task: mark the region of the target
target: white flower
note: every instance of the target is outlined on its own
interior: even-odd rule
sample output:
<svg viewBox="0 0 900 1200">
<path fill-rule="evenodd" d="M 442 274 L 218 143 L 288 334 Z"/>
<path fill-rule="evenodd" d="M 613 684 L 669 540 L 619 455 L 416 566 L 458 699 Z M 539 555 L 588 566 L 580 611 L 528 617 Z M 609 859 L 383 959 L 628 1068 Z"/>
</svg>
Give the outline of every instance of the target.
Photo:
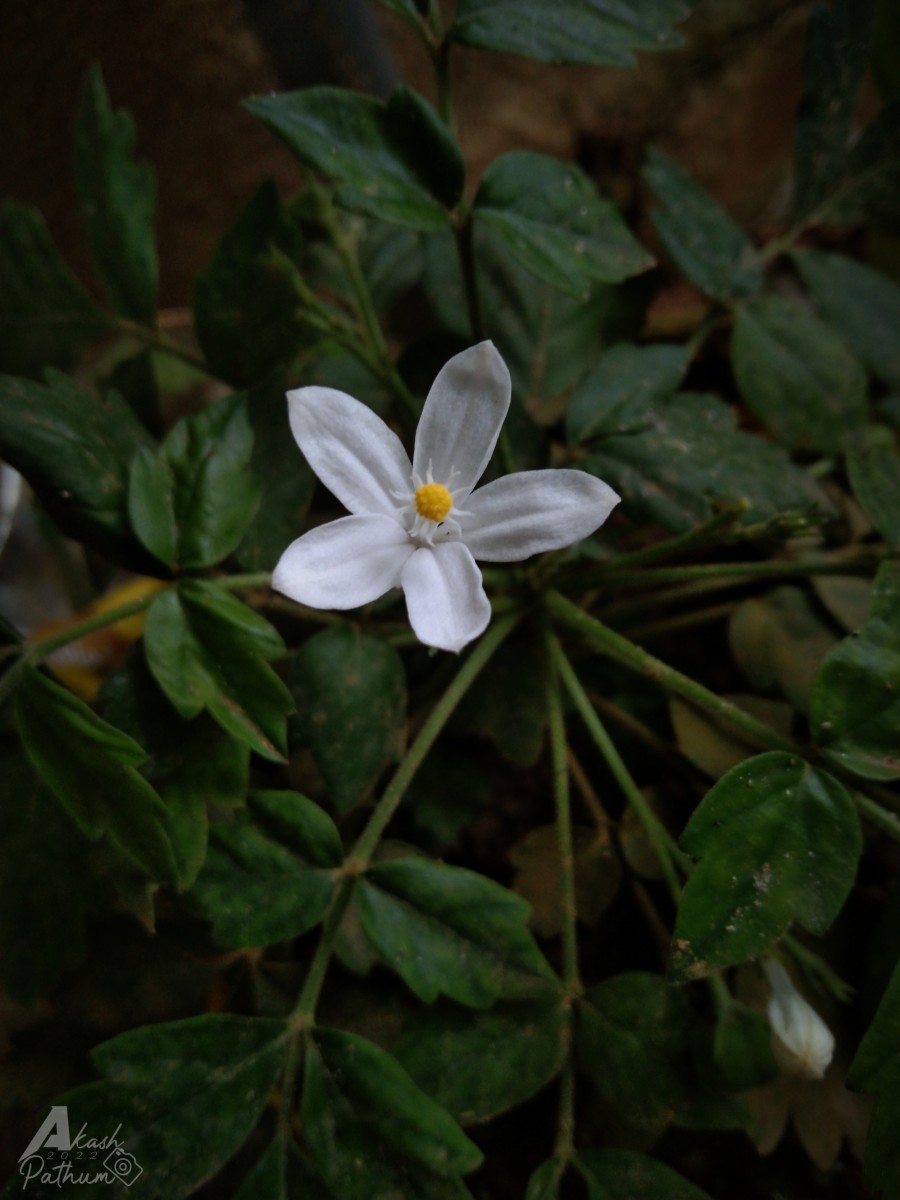
<svg viewBox="0 0 900 1200">
<path fill-rule="evenodd" d="M 492 343 L 486 341 L 453 357 L 441 369 L 427 397 L 417 432 L 412 464 L 397 436 L 368 407 L 340 391 L 311 385 L 288 393 L 290 428 L 314 472 L 351 514 L 310 531 L 287 547 L 273 573 L 272 587 L 298 602 L 315 608 L 348 609 L 367 604 L 397 585 L 403 589 L 412 628 L 422 643 L 456 652 L 485 630 L 491 610 L 475 559 L 502 562 L 519 561 L 539 552 L 562 548 L 590 534 L 604 522 L 620 497 L 607 485 L 588 473 L 569 469 L 536 470 L 506 476 L 473 491 L 492 454 L 511 399 L 509 371 Z"/>
<path fill-rule="evenodd" d="M 834 1048 L 834 1038 L 827 1025 L 797 990 L 788 972 L 778 961 L 770 958 L 762 965 L 772 989 L 772 994 L 767 1007 L 767 1013 L 773 1034 L 773 1049 L 777 1061 L 787 1073 L 808 1078 L 821 1079 L 832 1059 Z"/>
</svg>

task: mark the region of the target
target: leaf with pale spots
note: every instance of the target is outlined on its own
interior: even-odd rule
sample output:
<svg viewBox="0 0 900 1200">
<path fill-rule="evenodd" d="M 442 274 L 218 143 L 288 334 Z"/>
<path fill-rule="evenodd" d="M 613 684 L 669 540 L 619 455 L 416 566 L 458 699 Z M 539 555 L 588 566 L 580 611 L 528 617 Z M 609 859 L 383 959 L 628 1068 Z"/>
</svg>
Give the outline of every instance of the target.
<svg viewBox="0 0 900 1200">
<path fill-rule="evenodd" d="M 745 761 L 723 776 L 698 806 L 682 836 L 684 848 L 701 859 L 687 881 L 677 918 L 670 975 L 682 982 L 763 954 L 796 921 L 812 933 L 823 934 L 837 916 L 853 883 L 862 845 L 861 825 L 850 795 L 838 780 L 792 755 L 772 751 Z"/>
<path fill-rule="evenodd" d="M 860 631 L 844 639 L 825 659 L 815 679 L 811 699 L 810 719 L 814 740 L 838 763 L 866 779 L 891 780 L 900 777 L 900 563 L 886 562 L 879 568 L 872 594 L 870 617 Z"/>
<path fill-rule="evenodd" d="M 301 1121 L 309 1151 L 326 1183 L 340 1200 L 373 1200 L 374 1196 L 402 1200 L 463 1200 L 470 1195 L 459 1176 L 479 1166 L 482 1154 L 445 1110 L 421 1091 L 392 1056 L 360 1036 L 335 1030 L 317 1029 L 306 1047 Z"/>
<path fill-rule="evenodd" d="M 552 973 L 527 928 L 530 906 L 517 895 L 474 872 L 414 857 L 373 865 L 359 884 L 357 899 L 361 926 L 373 947 L 419 997 L 429 1003 L 442 993 L 464 1004 L 484 1008 L 501 996 L 525 997 L 546 994 L 552 987 Z"/>
</svg>

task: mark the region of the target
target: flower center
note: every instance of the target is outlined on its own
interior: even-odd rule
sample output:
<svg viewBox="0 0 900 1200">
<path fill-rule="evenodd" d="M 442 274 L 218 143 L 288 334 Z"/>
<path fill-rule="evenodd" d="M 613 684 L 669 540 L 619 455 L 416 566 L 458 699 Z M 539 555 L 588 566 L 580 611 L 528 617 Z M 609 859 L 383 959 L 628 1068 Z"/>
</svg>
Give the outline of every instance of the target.
<svg viewBox="0 0 900 1200">
<path fill-rule="evenodd" d="M 416 511 L 420 517 L 436 522 L 442 522 L 453 506 L 453 498 L 447 487 L 439 483 L 429 482 L 417 488 L 414 495 Z"/>
</svg>

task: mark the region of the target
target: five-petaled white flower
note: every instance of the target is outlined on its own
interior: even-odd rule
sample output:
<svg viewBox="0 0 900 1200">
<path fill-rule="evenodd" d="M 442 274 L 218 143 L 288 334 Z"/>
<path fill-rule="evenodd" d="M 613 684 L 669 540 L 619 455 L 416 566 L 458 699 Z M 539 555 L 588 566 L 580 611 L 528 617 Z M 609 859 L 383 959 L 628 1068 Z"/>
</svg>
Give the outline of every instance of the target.
<svg viewBox="0 0 900 1200">
<path fill-rule="evenodd" d="M 785 968 L 776 959 L 770 958 L 762 965 L 773 992 L 766 1008 L 773 1036 L 773 1049 L 777 1061 L 787 1073 L 807 1078 L 821 1079 L 832 1059 L 835 1043 L 833 1035 L 823 1020 L 799 992 Z"/>
<path fill-rule="evenodd" d="M 410 623 L 420 642 L 456 653 L 486 628 L 491 614 L 476 561 L 517 562 L 539 552 L 562 548 L 590 534 L 603 523 L 620 498 L 609 486 L 587 473 L 572 469 L 534 470 L 506 476 L 473 491 L 492 454 L 510 402 L 511 387 L 508 369 L 492 343 L 486 341 L 453 357 L 441 369 L 427 397 L 416 434 L 412 464 L 396 434 L 364 404 L 339 391 L 315 385 L 288 392 L 290 426 L 314 473 L 352 514 L 309 531 L 289 546 L 274 569 L 272 587 L 298 602 L 315 608 L 348 609 L 367 604 L 398 585 L 404 591 Z"/>
</svg>

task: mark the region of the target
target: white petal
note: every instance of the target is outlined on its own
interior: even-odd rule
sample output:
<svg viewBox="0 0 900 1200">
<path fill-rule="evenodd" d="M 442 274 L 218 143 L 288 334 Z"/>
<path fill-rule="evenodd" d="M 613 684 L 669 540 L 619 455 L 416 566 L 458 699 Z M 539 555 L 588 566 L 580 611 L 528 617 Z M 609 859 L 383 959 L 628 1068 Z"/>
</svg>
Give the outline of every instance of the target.
<svg viewBox="0 0 900 1200">
<path fill-rule="evenodd" d="M 399 439 L 377 415 L 365 405 L 342 392 L 330 388 L 310 386 L 288 392 L 289 420 L 295 438 L 316 475 L 350 512 L 358 515 L 376 513 L 395 514 L 398 504 L 391 491 L 410 493 L 411 483 L 411 464 Z"/>
<path fill-rule="evenodd" d="M 404 565 L 416 549 L 404 529 L 395 519 L 379 515 L 345 517 L 314 529 L 292 543 L 282 555 L 273 573 L 272 587 L 300 603 L 320 609 L 351 609 L 370 602 L 399 584 Z"/>
<path fill-rule="evenodd" d="M 780 1065 L 790 1073 L 807 1078 L 822 1078 L 832 1058 L 834 1050 L 834 1037 L 822 1019 L 796 989 L 789 974 L 777 960 L 769 959 L 764 963 L 764 970 L 773 991 L 766 1009 L 772 1030 L 778 1042 L 772 1045 Z M 785 1049 L 789 1054 L 778 1053 Z"/>
<path fill-rule="evenodd" d="M 518 473 L 503 477 L 478 489 L 465 500 L 464 507 L 472 515 L 462 519 L 462 536 L 475 558 L 492 561 L 519 561 L 536 553 L 565 547 L 590 534 L 605 521 L 620 498 L 608 485 L 588 473 L 573 469 L 550 469 Z"/>
<path fill-rule="evenodd" d="M 425 644 L 456 653 L 486 629 L 492 610 L 482 585 L 481 574 L 472 556 L 461 542 L 449 542 L 430 548 L 419 548 L 407 561 L 401 574 L 401 585 L 405 593 L 410 623 L 418 639 Z"/>
<path fill-rule="evenodd" d="M 508 369 L 491 341 L 485 341 L 451 358 L 439 372 L 427 397 L 417 432 L 413 460 L 413 471 L 424 479 L 430 465 L 435 481 L 449 485 L 451 467 L 458 471 L 453 487 L 465 490 L 473 487 L 483 472 L 491 456 L 510 403 L 511 385 Z"/>
</svg>

